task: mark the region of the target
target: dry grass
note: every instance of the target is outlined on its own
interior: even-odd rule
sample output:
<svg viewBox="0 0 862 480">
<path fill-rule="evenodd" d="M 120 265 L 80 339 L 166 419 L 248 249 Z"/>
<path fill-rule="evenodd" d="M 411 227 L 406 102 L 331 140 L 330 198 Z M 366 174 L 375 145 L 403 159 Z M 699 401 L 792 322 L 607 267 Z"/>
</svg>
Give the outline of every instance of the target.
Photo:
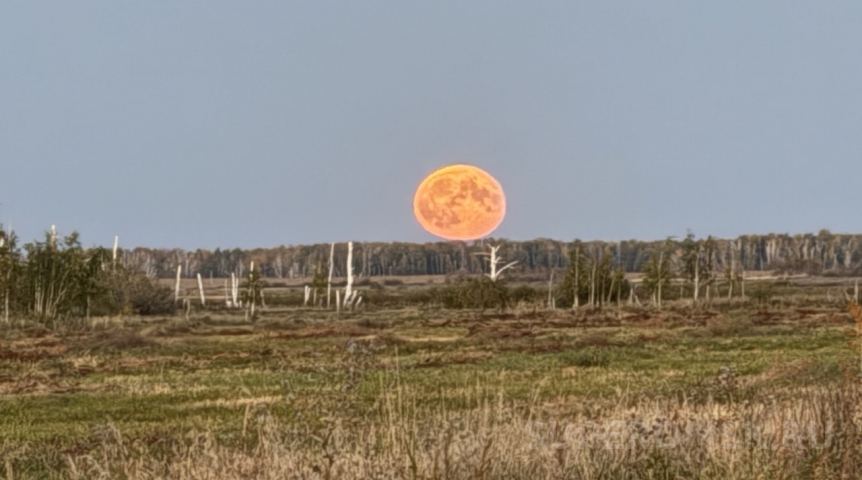
<svg viewBox="0 0 862 480">
<path fill-rule="evenodd" d="M 506 314 L 411 309 L 370 311 L 341 316 L 303 309 L 265 312 L 263 320 L 252 326 L 224 311 L 154 323 L 133 318 L 123 326 L 100 326 L 84 333 L 12 332 L 0 347 L 0 479 L 43 478 L 84 479 L 487 479 L 857 479 L 862 469 L 862 396 L 859 386 L 857 350 L 848 349 L 843 329 L 852 325 L 844 307 L 801 303 L 781 309 L 729 303 L 718 308 L 634 308 Z M 862 310 L 856 309 L 854 336 L 862 336 Z"/>
<path fill-rule="evenodd" d="M 198 432 L 160 444 L 128 440 L 114 427 L 102 426 L 100 446 L 86 455 L 67 455 L 66 479 L 257 479 L 264 480 L 287 479 L 581 479 L 700 478 L 707 479 L 854 478 L 862 468 L 862 406 L 858 389 L 791 391 L 785 399 L 729 404 L 710 401 L 698 403 L 681 400 L 642 400 L 623 396 L 612 401 L 578 406 L 565 417 L 554 416 L 555 405 L 532 404 L 523 408 L 506 402 L 501 396 L 465 411 L 449 412 L 440 404 L 438 414 L 423 418 L 415 414 L 416 394 L 397 386 L 382 395 L 375 406 L 384 421 L 355 424 L 349 418 L 331 417 L 323 428 L 312 432 L 283 427 L 267 411 L 267 402 L 246 402 L 243 435 L 227 443 L 212 432 Z"/>
</svg>

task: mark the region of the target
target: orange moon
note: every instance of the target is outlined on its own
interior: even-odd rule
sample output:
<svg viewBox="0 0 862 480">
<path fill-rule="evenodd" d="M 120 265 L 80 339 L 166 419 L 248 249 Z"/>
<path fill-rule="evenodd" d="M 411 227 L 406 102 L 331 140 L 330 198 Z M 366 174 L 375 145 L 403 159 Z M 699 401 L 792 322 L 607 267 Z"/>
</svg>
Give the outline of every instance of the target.
<svg viewBox="0 0 862 480">
<path fill-rule="evenodd" d="M 444 167 L 433 172 L 422 181 L 414 195 L 414 213 L 419 223 L 430 233 L 449 240 L 473 240 L 486 236 L 495 230 L 504 218 L 506 209 L 505 197 L 501 186 L 490 174 L 474 166 L 459 164 Z"/>
</svg>

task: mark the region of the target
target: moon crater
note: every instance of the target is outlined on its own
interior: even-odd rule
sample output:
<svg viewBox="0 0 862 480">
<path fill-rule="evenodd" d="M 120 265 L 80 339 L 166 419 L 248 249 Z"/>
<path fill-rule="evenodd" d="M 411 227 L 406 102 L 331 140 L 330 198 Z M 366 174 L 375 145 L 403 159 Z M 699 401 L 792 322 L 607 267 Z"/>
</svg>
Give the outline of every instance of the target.
<svg viewBox="0 0 862 480">
<path fill-rule="evenodd" d="M 421 225 L 432 234 L 451 240 L 472 240 L 486 236 L 495 230 L 504 218 L 506 207 L 504 193 L 499 183 L 488 173 L 476 167 L 468 165 L 450 165 L 434 172 L 424 179 L 418 188 L 414 197 L 414 214 Z"/>
</svg>

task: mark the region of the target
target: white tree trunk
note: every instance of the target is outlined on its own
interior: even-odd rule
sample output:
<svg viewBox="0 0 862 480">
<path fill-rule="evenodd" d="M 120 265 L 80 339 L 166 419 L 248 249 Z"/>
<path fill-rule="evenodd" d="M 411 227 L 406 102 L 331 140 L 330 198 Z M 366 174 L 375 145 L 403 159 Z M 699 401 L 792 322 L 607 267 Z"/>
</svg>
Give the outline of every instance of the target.
<svg viewBox="0 0 862 480">
<path fill-rule="evenodd" d="M 233 308 L 239 308 L 240 304 L 238 296 L 238 290 L 239 282 L 235 274 L 232 271 L 231 276 L 231 298 L 232 302 L 231 303 Z"/>
<path fill-rule="evenodd" d="M 252 319 L 254 319 L 255 309 L 255 299 L 253 295 L 254 294 L 253 289 L 254 287 L 251 282 L 254 271 L 254 261 L 251 261 L 250 264 L 249 282 L 247 289 L 248 289 L 248 293 L 250 317 Z"/>
<path fill-rule="evenodd" d="M 113 248 L 112 261 L 112 263 L 115 267 L 117 259 L 118 243 L 118 236 L 115 236 Z"/>
<path fill-rule="evenodd" d="M 344 307 L 349 307 L 352 300 L 353 292 L 353 267 L 352 263 L 353 259 L 353 242 L 348 242 L 348 252 L 346 269 L 347 279 L 347 283 L 345 288 L 344 303 Z"/>
<path fill-rule="evenodd" d="M 180 288 L 181 276 L 182 265 L 178 265 L 177 267 L 177 271 L 175 287 L 175 301 L 176 303 L 179 299 Z"/>
<path fill-rule="evenodd" d="M 514 261 L 498 269 L 497 267 L 502 260 L 497 256 L 497 252 L 500 246 L 489 246 L 490 250 L 490 256 L 489 260 L 490 266 L 490 273 L 486 274 L 492 281 L 496 281 L 505 269 L 512 268 L 518 261 Z"/>
<path fill-rule="evenodd" d="M 198 283 L 201 302 L 201 306 L 205 306 L 205 296 L 204 292 L 203 285 L 200 273 L 198 273 L 197 276 Z"/>
<path fill-rule="evenodd" d="M 662 287 L 664 282 L 664 278 L 662 278 L 663 266 L 663 259 L 664 251 L 662 250 L 660 254 L 659 262 L 658 267 L 658 275 L 657 298 L 657 305 L 660 309 L 662 305 Z"/>
<path fill-rule="evenodd" d="M 334 249 L 335 243 L 331 243 L 329 262 L 329 270 L 327 288 L 327 308 L 330 308 L 331 290 L 332 279 L 333 275 L 334 263 Z"/>
</svg>

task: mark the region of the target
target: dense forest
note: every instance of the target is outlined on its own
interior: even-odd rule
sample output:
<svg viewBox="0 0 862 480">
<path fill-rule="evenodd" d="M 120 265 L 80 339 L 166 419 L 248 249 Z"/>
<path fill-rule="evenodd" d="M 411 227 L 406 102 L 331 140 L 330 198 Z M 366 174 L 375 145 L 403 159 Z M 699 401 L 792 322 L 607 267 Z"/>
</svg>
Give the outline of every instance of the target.
<svg viewBox="0 0 862 480">
<path fill-rule="evenodd" d="M 508 261 L 518 261 L 512 275 L 527 277 L 546 277 L 552 269 L 567 268 L 569 251 L 574 243 L 547 239 L 524 241 L 511 241 L 503 239 L 487 239 L 482 242 L 388 243 L 380 242 L 354 243 L 354 271 L 361 276 L 447 275 L 461 272 L 470 274 L 484 272 L 488 263 L 478 254 L 487 250 L 486 244 L 500 245 L 500 255 Z M 823 230 L 816 234 L 786 234 L 746 235 L 733 239 L 716 239 L 712 261 L 717 269 L 722 269 L 734 262 L 749 271 L 763 270 L 820 274 L 847 275 L 862 273 L 862 234 L 836 234 Z M 173 278 L 179 265 L 184 277 L 194 277 L 199 273 L 205 277 L 229 277 L 232 272 L 242 277 L 253 260 L 266 278 L 299 278 L 312 276 L 317 268 L 327 268 L 331 244 L 316 244 L 245 250 L 237 249 L 196 250 L 135 248 L 123 251 L 120 257 L 125 267 L 138 270 L 153 278 Z M 666 245 L 666 240 L 654 241 L 627 240 L 615 242 L 596 241 L 582 242 L 585 254 L 595 259 L 610 257 L 613 266 L 629 272 L 639 272 L 652 253 Z M 347 251 L 346 243 L 335 244 L 334 276 L 344 276 Z M 671 238 L 670 245 L 681 256 L 682 238 Z"/>
</svg>

